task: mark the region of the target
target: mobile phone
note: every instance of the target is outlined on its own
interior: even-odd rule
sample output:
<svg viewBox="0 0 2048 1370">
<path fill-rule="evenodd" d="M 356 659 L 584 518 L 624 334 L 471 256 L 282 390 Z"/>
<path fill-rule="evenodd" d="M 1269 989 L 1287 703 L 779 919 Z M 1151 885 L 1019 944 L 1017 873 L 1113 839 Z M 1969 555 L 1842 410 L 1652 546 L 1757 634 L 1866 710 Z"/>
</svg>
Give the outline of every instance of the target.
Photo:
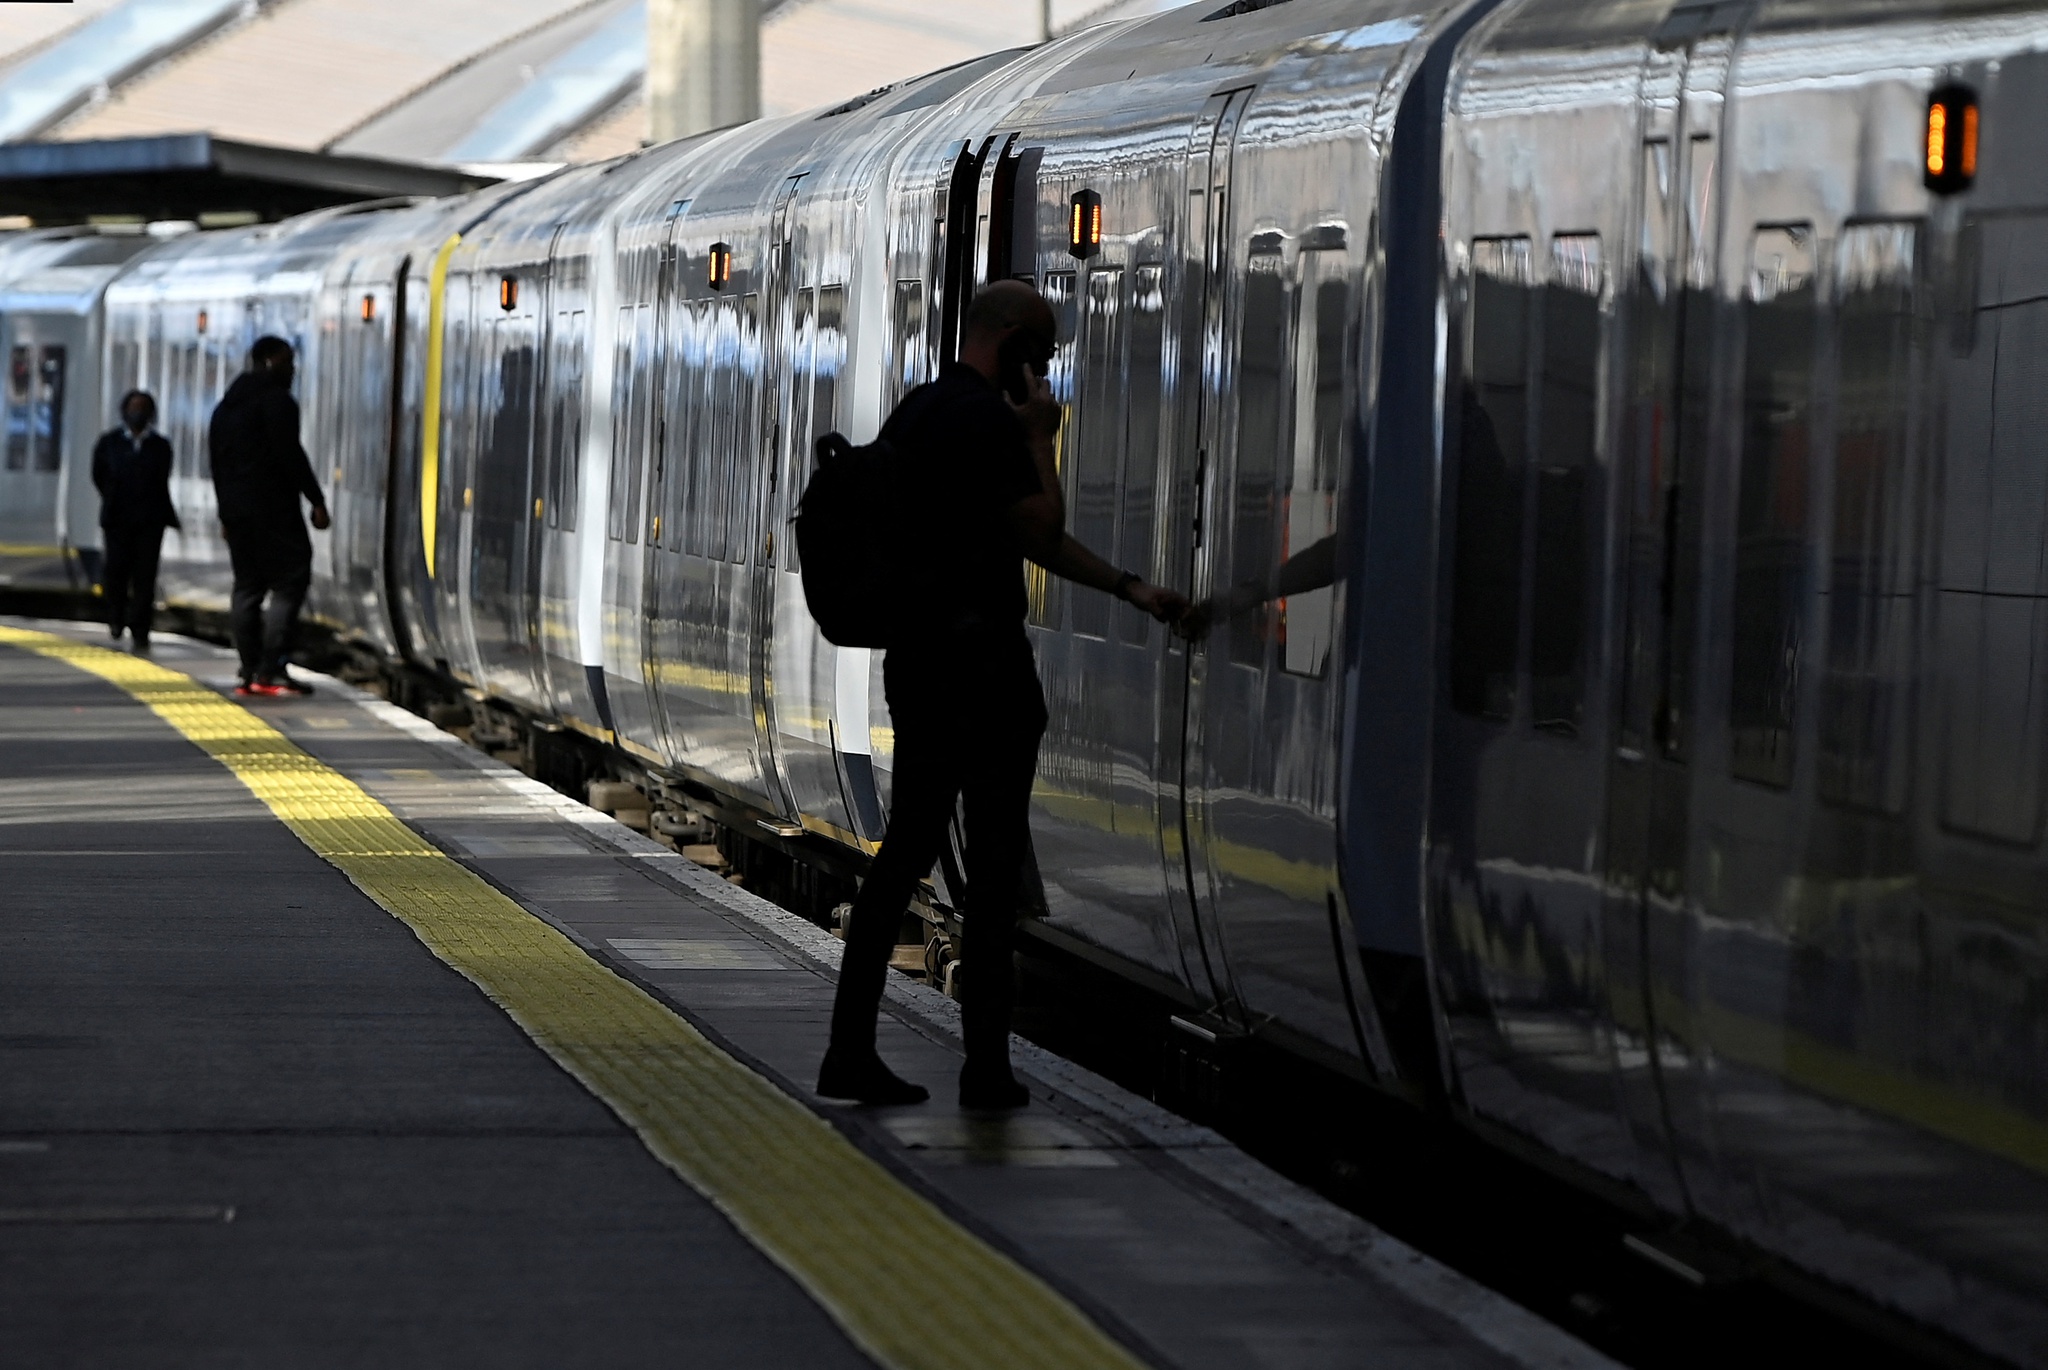
<svg viewBox="0 0 2048 1370">
<path fill-rule="evenodd" d="M 1046 369 L 1045 362 L 1041 359 L 1039 346 L 1020 331 L 1003 340 L 998 353 L 998 383 L 1012 402 L 1021 405 L 1030 397 L 1030 376 L 1044 376 Z"/>
</svg>

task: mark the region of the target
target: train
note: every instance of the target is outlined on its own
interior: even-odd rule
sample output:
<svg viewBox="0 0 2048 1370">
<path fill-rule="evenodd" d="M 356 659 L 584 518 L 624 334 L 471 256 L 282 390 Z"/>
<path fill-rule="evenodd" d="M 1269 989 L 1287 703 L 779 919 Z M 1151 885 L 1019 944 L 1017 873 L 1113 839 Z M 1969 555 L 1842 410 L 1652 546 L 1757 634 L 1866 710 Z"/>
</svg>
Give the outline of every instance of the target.
<svg viewBox="0 0 2048 1370">
<path fill-rule="evenodd" d="M 2048 168 L 2026 149 L 2048 119 L 2048 6 L 1980 0 L 1210 0 L 909 79 L 832 108 L 735 127 L 455 199 L 342 207 L 279 223 L 161 238 L 48 228 L 0 238 L 0 336 L 10 359 L 0 444 L 0 574 L 14 587 L 88 584 L 96 545 L 86 454 L 128 387 L 154 391 L 178 461 L 163 593 L 217 609 L 228 594 L 203 441 L 208 413 L 259 333 L 295 343 L 308 446 L 330 494 L 309 612 L 340 635 L 708 795 L 742 819 L 859 862 L 883 835 L 892 747 L 876 652 L 828 644 L 806 612 L 791 520 L 821 434 L 862 440 L 957 348 L 965 300 L 986 280 L 1033 279 L 1062 319 L 1053 368 L 1071 532 L 1109 558 L 1200 602 L 1208 631 L 1181 637 L 1114 600 L 1021 570 L 1050 718 L 1033 809 L 1035 936 L 1167 997 L 1195 1030 L 1252 1037 L 1416 1100 L 1659 1214 L 1998 1360 L 2048 1366 L 2048 424 Z"/>
</svg>

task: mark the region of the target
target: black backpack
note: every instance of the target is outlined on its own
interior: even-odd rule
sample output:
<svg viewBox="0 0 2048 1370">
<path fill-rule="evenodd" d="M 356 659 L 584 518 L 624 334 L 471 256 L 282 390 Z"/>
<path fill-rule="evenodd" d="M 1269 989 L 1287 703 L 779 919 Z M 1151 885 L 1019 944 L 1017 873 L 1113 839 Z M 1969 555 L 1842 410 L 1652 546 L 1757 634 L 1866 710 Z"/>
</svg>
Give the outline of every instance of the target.
<svg viewBox="0 0 2048 1370">
<path fill-rule="evenodd" d="M 806 604 L 827 640 L 841 647 L 887 648 L 906 614 L 909 592 L 902 565 L 907 541 L 899 482 L 900 455 L 887 437 L 859 447 L 835 431 L 820 438 L 815 445 L 817 466 L 803 493 L 794 524 Z"/>
</svg>

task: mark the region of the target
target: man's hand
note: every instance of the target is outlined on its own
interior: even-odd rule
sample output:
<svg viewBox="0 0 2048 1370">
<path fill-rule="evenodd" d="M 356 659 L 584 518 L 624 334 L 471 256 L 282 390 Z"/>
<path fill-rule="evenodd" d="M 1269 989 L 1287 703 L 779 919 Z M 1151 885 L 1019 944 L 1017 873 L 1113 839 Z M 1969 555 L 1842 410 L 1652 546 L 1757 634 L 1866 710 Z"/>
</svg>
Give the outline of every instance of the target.
<svg viewBox="0 0 2048 1370">
<path fill-rule="evenodd" d="M 1179 622 L 1191 607 L 1189 600 L 1178 591 L 1140 581 L 1130 586 L 1126 593 L 1128 601 L 1160 622 L 1172 624 Z"/>
<path fill-rule="evenodd" d="M 1018 417 L 1029 439 L 1049 440 L 1057 435 L 1063 416 L 1062 408 L 1054 396 L 1048 378 L 1026 370 L 1028 393 L 1024 403 L 1018 404 L 1004 392 L 1004 398 Z"/>
<path fill-rule="evenodd" d="M 331 518 L 328 510 L 324 504 L 314 506 L 310 516 L 312 527 L 317 530 L 327 530 L 331 525 Z"/>
</svg>

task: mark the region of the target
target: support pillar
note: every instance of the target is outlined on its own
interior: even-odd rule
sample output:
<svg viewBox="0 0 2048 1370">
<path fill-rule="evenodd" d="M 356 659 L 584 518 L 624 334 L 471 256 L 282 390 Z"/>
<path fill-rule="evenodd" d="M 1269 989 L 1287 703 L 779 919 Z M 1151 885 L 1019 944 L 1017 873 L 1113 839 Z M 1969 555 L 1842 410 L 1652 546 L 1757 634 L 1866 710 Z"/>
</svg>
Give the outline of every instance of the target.
<svg viewBox="0 0 2048 1370">
<path fill-rule="evenodd" d="M 759 0 L 648 0 L 649 43 L 646 88 L 652 139 L 663 142 L 754 119 L 760 114 Z"/>
</svg>

